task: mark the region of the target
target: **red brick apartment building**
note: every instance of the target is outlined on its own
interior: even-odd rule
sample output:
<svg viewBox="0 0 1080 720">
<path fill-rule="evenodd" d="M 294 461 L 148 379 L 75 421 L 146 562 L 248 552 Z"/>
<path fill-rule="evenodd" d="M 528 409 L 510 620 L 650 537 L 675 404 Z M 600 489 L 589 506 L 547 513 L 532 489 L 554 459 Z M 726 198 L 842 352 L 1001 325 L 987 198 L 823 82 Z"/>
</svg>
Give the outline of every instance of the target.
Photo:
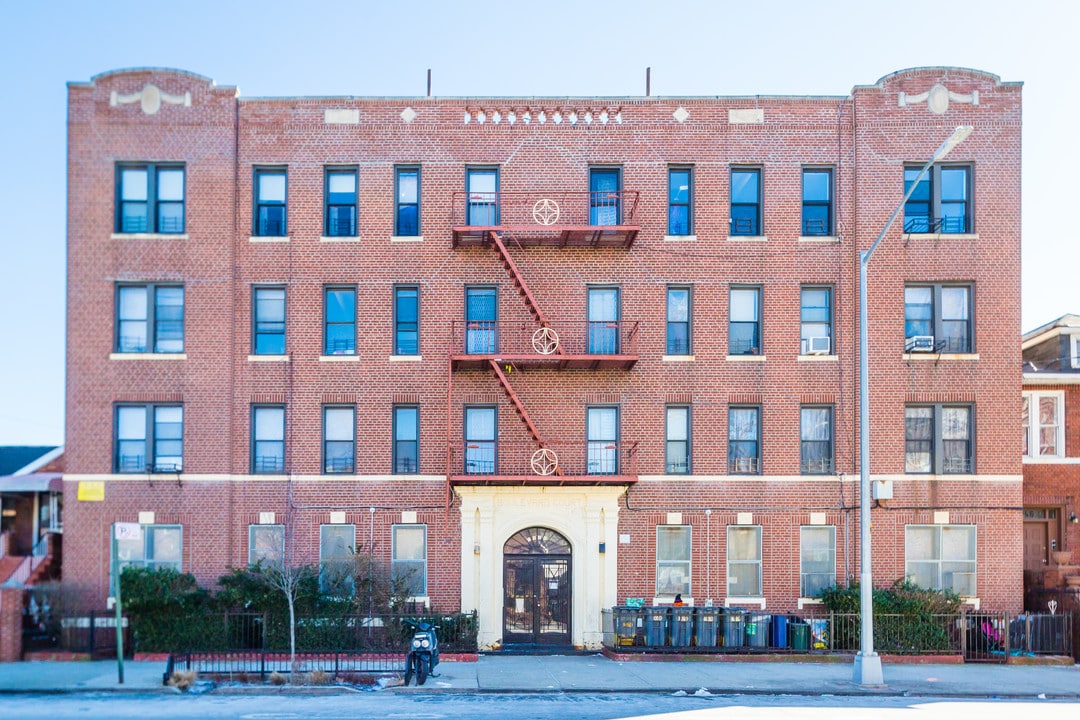
<svg viewBox="0 0 1080 720">
<path fill-rule="evenodd" d="M 1024 494 L 1024 564 L 1026 589 L 1047 589 L 1064 586 L 1080 587 L 1080 526 L 1078 522 L 1080 495 L 1080 315 L 1065 315 L 1023 335 L 1023 386 L 1022 419 Z"/>
<path fill-rule="evenodd" d="M 479 610 L 482 645 L 548 643 L 595 647 L 601 638 L 601 609 L 634 598 L 794 611 L 858 572 L 857 265 L 922 165 L 959 124 L 975 126 L 972 135 L 921 181 L 870 266 L 874 575 L 882 585 L 907 576 L 923 585 L 952 588 L 982 607 L 1017 610 L 1022 606 L 1022 467 L 1018 433 L 1021 86 L 976 70 L 921 67 L 896 73 L 836 97 L 250 98 L 189 72 L 149 69 L 109 72 L 69 87 L 69 287 L 65 578 L 102 598 L 107 593 L 112 522 L 140 522 L 146 533 L 120 547 L 123 562 L 179 568 L 209 585 L 228 569 L 261 559 L 327 564 L 360 547 L 410 574 L 416 597 L 437 608 Z"/>
</svg>

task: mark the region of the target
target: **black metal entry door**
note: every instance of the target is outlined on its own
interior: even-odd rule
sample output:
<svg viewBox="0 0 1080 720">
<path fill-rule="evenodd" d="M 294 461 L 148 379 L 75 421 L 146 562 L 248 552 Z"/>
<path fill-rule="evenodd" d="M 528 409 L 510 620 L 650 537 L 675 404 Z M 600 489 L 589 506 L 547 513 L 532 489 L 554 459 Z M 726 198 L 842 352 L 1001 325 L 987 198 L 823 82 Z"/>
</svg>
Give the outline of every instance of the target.
<svg viewBox="0 0 1080 720">
<path fill-rule="evenodd" d="M 570 613 L 571 593 L 569 556 L 504 556 L 504 621 L 503 642 L 511 644 L 570 644 Z"/>
</svg>

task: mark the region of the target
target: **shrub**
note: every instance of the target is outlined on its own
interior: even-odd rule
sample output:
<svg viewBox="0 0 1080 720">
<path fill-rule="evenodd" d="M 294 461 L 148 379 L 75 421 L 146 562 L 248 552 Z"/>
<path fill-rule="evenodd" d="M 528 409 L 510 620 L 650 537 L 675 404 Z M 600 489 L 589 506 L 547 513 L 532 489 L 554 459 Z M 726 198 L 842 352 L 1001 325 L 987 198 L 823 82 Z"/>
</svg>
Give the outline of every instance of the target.
<svg viewBox="0 0 1080 720">
<path fill-rule="evenodd" d="M 921 588 L 904 580 L 898 580 L 888 589 L 876 589 L 872 592 L 874 623 L 874 646 L 880 651 L 904 654 L 935 652 L 946 652 L 956 649 L 950 633 L 953 624 L 944 617 L 957 614 L 962 604 L 961 597 L 949 591 Z M 825 607 L 835 613 L 849 615 L 860 613 L 860 588 L 857 582 L 845 588 L 830 588 L 822 592 L 821 598 Z M 860 647 L 860 623 L 838 619 L 833 628 L 834 648 L 852 650 Z"/>
<path fill-rule="evenodd" d="M 171 652 L 202 649 L 213 649 L 221 644 L 222 627 L 220 622 L 212 622 L 210 614 L 210 594 L 199 586 L 192 575 L 180 573 L 170 568 L 149 569 L 128 567 L 121 574 L 121 595 L 124 612 L 131 621 L 137 649 L 143 652 Z"/>
</svg>

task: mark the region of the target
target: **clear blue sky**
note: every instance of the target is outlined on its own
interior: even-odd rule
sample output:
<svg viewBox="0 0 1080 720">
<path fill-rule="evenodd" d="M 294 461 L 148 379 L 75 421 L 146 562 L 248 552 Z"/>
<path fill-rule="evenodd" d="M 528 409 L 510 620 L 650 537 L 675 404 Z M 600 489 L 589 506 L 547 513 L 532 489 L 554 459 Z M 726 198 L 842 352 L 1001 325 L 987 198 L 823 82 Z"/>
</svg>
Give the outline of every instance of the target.
<svg viewBox="0 0 1080 720">
<path fill-rule="evenodd" d="M 1075 127 L 1080 116 L 1080 3 L 1073 0 L 954 2 L 915 0 L 906 2 L 771 0 L 753 3 L 716 0 L 499 3 L 413 0 L 409 2 L 248 2 L 188 0 L 181 2 L 10 2 L 0 6 L 0 111 L 0 444 L 62 443 L 64 403 L 66 81 L 83 81 L 108 69 L 143 66 L 180 67 L 240 88 L 243 96 L 340 95 L 423 95 L 427 68 L 433 68 L 435 95 L 639 95 L 644 93 L 644 67 L 651 66 L 654 95 L 842 94 L 898 69 L 927 65 L 972 66 L 1024 84 L 1023 252 L 1023 328 L 1027 330 L 1067 312 L 1080 313 L 1080 241 L 1072 215 L 1079 196 L 1080 145 Z"/>
</svg>

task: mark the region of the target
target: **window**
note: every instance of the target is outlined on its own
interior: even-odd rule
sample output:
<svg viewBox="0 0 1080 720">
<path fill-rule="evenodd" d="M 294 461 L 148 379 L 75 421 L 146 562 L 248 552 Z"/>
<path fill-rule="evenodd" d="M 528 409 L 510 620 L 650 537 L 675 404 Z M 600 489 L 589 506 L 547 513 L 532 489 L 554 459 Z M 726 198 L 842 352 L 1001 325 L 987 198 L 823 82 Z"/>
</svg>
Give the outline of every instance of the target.
<svg viewBox="0 0 1080 720">
<path fill-rule="evenodd" d="M 253 406 L 252 411 L 252 458 L 251 465 L 253 473 L 281 473 L 285 466 L 285 410 L 283 406 Z"/>
<path fill-rule="evenodd" d="M 730 407 L 728 420 L 729 432 L 728 455 L 728 468 L 730 474 L 758 474 L 760 470 L 760 407 Z"/>
<path fill-rule="evenodd" d="M 496 441 L 497 437 L 497 415 L 495 407 L 471 407 L 467 406 L 464 413 L 465 424 L 464 433 L 465 447 L 464 451 L 465 465 L 464 474 L 495 474 L 497 465 Z"/>
<path fill-rule="evenodd" d="M 353 572 L 355 539 L 356 535 L 355 524 L 322 524 L 320 528 L 319 581 L 319 591 L 330 596 L 349 597 L 355 595 L 355 578 Z"/>
<path fill-rule="evenodd" d="M 684 525 L 659 525 L 657 529 L 656 562 L 657 560 L 656 583 L 656 592 L 658 596 L 690 595 L 691 587 L 691 527 Z"/>
<path fill-rule="evenodd" d="M 115 468 L 117 472 L 145 473 L 150 472 L 180 472 L 183 467 L 183 409 L 181 405 L 131 404 L 116 405 Z"/>
<path fill-rule="evenodd" d="M 1062 421 L 1064 396 L 1062 391 L 1040 393 L 1034 392 L 1024 392 L 1022 400 L 1023 452 L 1024 457 L 1064 457 L 1064 425 Z"/>
<path fill-rule="evenodd" d="M 617 475 L 619 471 L 619 455 L 618 451 L 619 429 L 619 415 L 617 407 L 588 407 L 587 412 L 587 475 Z"/>
<path fill-rule="evenodd" d="M 498 302 L 497 289 L 493 287 L 467 287 L 466 292 L 465 307 L 466 313 L 466 352 L 472 354 L 489 354 L 498 352 Z"/>
<path fill-rule="evenodd" d="M 934 165 L 921 179 L 905 205 L 904 218 L 904 233 L 971 233 L 972 219 L 970 202 L 971 192 L 971 166 L 948 166 Z M 904 170 L 904 189 L 906 194 L 921 171 L 921 167 L 909 167 Z"/>
<path fill-rule="evenodd" d="M 832 236 L 833 218 L 833 209 L 832 170 L 821 168 L 804 168 L 802 172 L 802 235 L 809 237 Z"/>
<path fill-rule="evenodd" d="M 730 234 L 734 236 L 756 236 L 761 235 L 761 169 L 739 168 L 732 168 L 730 176 L 731 193 L 730 222 Z"/>
<path fill-rule="evenodd" d="M 422 597 L 427 595 L 427 525 L 393 525 L 392 530 L 392 564 L 391 571 L 394 596 Z"/>
<path fill-rule="evenodd" d="M 128 567 L 145 568 L 152 570 L 169 568 L 180 572 L 182 568 L 182 525 L 154 525 L 142 525 L 139 537 L 117 540 L 117 557 L 121 570 Z"/>
<path fill-rule="evenodd" d="M 420 236 L 420 167 L 396 167 L 395 172 L 396 197 L 395 206 L 395 236 Z"/>
<path fill-rule="evenodd" d="M 591 167 L 589 171 L 590 209 L 590 226 L 614 226 L 621 224 L 621 170 L 617 168 L 603 168 Z"/>
<path fill-rule="evenodd" d="M 690 406 L 667 406 L 666 411 L 666 474 L 687 474 L 691 472 L 691 433 Z"/>
<path fill-rule="evenodd" d="M 971 287 L 962 285 L 905 286 L 905 352 L 929 350 L 913 338 L 920 336 L 929 337 L 928 343 L 932 342 L 934 352 L 957 353 L 973 353 Z"/>
<path fill-rule="evenodd" d="M 618 354 L 620 350 L 620 292 L 618 288 L 610 287 L 589 287 L 587 293 L 588 354 Z"/>
<path fill-rule="evenodd" d="M 667 339 L 666 354 L 671 355 L 692 355 L 691 334 L 691 288 L 683 286 L 668 286 L 667 291 Z"/>
<path fill-rule="evenodd" d="M 802 355 L 832 354 L 834 352 L 832 340 L 832 289 L 825 287 L 802 287 L 801 292 L 801 340 L 800 351 Z"/>
<path fill-rule="evenodd" d="M 761 288 L 732 287 L 730 291 L 729 355 L 761 354 Z"/>
<path fill-rule="evenodd" d="M 418 407 L 413 405 L 403 405 L 393 407 L 393 431 L 394 435 L 393 454 L 393 473 L 398 474 L 415 474 L 419 472 L 418 464 L 419 460 L 418 442 L 419 438 L 419 414 Z"/>
<path fill-rule="evenodd" d="M 668 220 L 668 234 L 674 236 L 684 236 L 691 235 L 693 231 L 692 180 L 692 168 L 669 168 L 669 197 Z"/>
<path fill-rule="evenodd" d="M 357 236 L 358 181 L 358 170 L 354 168 L 326 168 L 325 173 L 325 205 L 324 209 L 325 225 L 324 232 L 329 237 Z M 284 193 L 281 200 L 284 202 Z"/>
<path fill-rule="evenodd" d="M 833 407 L 801 407 L 801 474 L 832 474 L 834 465 L 833 440 Z"/>
<path fill-rule="evenodd" d="M 905 527 L 906 579 L 919 587 L 930 589 L 950 590 L 964 597 L 977 597 L 976 552 L 976 525 L 909 525 Z"/>
<path fill-rule="evenodd" d="M 419 288 L 415 286 L 399 286 L 394 288 L 394 355 L 419 355 L 418 317 L 419 313 Z"/>
<path fill-rule="evenodd" d="M 118 202 L 116 222 L 117 233 L 127 233 L 183 234 L 185 230 L 185 168 L 181 165 L 118 165 Z"/>
<path fill-rule="evenodd" d="M 972 410 L 971 406 L 952 406 L 933 405 L 929 406 L 909 406 L 905 408 L 905 473 L 920 473 L 953 474 L 974 472 Z"/>
<path fill-rule="evenodd" d="M 1070 349 L 1069 351 L 1071 360 L 1070 364 L 1072 368 L 1080 368 L 1080 334 L 1073 334 L 1070 338 Z"/>
<path fill-rule="evenodd" d="M 276 524 L 259 525 L 253 524 L 249 528 L 249 566 L 261 565 L 264 567 L 282 569 L 284 561 L 284 525 Z"/>
<path fill-rule="evenodd" d="M 252 292 L 253 302 L 253 353 L 257 355 L 283 355 L 285 351 L 285 320 L 286 308 L 284 287 L 254 287 Z"/>
<path fill-rule="evenodd" d="M 355 408 L 351 406 L 328 406 L 323 408 L 323 472 L 328 474 L 333 473 L 353 473 L 355 469 Z"/>
<path fill-rule="evenodd" d="M 327 287 L 324 291 L 324 355 L 356 355 L 356 289 L 351 287 Z"/>
<path fill-rule="evenodd" d="M 118 285 L 117 290 L 116 344 L 114 349 L 119 353 L 182 353 L 184 349 L 184 290 L 182 286 L 145 284 L 141 285 Z"/>
<path fill-rule="evenodd" d="M 466 173 L 467 205 L 466 210 L 466 224 L 472 226 L 495 226 L 499 224 L 499 172 L 497 168 L 467 168 Z"/>
<path fill-rule="evenodd" d="M 826 526 L 802 526 L 800 535 L 801 555 L 801 597 L 808 598 L 819 597 L 823 590 L 836 586 L 836 557 L 835 526 Z"/>
<path fill-rule="evenodd" d="M 760 526 L 727 526 L 727 597 L 759 597 L 763 594 L 762 587 L 762 534 Z"/>
<path fill-rule="evenodd" d="M 255 212 L 254 235 L 259 236 L 283 237 L 287 235 L 287 205 L 286 200 L 287 174 L 285 169 L 268 169 L 256 168 L 254 177 L 255 193 Z"/>
</svg>

